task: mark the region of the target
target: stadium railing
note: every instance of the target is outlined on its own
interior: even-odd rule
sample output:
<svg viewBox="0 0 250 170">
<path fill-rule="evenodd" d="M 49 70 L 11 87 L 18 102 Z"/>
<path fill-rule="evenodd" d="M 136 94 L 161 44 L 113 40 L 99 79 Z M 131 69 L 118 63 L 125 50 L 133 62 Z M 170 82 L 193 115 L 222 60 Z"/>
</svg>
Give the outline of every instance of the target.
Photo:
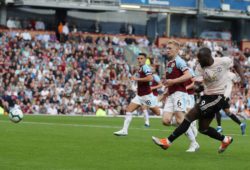
<svg viewBox="0 0 250 170">
<path fill-rule="evenodd" d="M 174 39 L 183 44 L 184 43 L 191 42 L 196 43 L 202 39 L 194 38 L 181 38 L 173 37 L 175 38 L 167 37 L 159 37 L 157 43 L 157 45 L 161 47 L 162 46 L 166 44 L 169 40 Z M 216 43 L 220 45 L 221 44 L 230 46 L 232 45 L 232 41 L 231 40 L 225 41 L 227 40 L 214 39 L 209 41 L 218 42 Z"/>
</svg>

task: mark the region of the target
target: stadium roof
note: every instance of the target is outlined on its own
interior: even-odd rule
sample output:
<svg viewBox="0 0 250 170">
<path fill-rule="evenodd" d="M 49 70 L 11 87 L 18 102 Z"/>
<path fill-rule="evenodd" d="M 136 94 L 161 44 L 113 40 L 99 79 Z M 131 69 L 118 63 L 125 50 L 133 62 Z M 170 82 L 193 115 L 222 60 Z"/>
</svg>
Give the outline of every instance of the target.
<svg viewBox="0 0 250 170">
<path fill-rule="evenodd" d="M 77 9 L 97 11 L 112 11 L 129 10 L 150 12 L 167 13 L 173 13 L 195 15 L 200 14 L 204 16 L 210 16 L 228 18 L 241 18 L 250 19 L 250 0 L 223 0 L 223 4 L 221 0 L 184 0 L 186 1 L 180 0 L 4 0 L 7 4 L 36 7 L 58 8 Z"/>
</svg>

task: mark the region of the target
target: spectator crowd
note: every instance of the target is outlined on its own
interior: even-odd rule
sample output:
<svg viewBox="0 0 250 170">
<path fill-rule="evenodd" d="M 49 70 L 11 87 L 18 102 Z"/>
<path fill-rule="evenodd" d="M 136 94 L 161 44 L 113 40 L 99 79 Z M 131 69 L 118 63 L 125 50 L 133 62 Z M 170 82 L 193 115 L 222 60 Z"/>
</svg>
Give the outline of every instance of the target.
<svg viewBox="0 0 250 170">
<path fill-rule="evenodd" d="M 41 30 L 45 30 L 45 23 L 40 19 L 37 20 L 33 19 L 27 20 L 29 19 L 20 20 L 17 16 L 16 18 L 10 17 L 9 17 L 6 24 L 7 28 L 12 29 L 24 29 Z"/>
<path fill-rule="evenodd" d="M 74 115 L 81 114 L 95 114 L 98 108 L 101 108 L 111 115 L 115 115 L 124 114 L 126 106 L 135 94 L 135 84 L 128 79 L 136 72 L 137 66 L 129 64 L 125 55 L 126 47 L 133 49 L 140 49 L 143 47 L 150 55 L 155 64 L 159 60 L 166 62 L 165 47 L 158 47 L 153 44 L 151 45 L 145 37 L 139 40 L 126 40 L 115 37 L 111 38 L 105 35 L 101 37 L 95 38 L 88 36 L 74 36 L 74 33 L 70 34 L 64 42 L 57 41 L 55 37 L 47 36 L 41 34 L 34 37 L 24 36 L 25 32 L 18 34 L 14 31 L 9 31 L 1 34 L 0 41 L 0 79 L 1 83 L 0 90 L 0 96 L 8 95 L 15 99 L 22 109 L 25 114 L 70 114 Z M 232 55 L 240 60 L 249 84 L 250 84 L 250 52 L 246 49 L 245 54 L 239 50 L 236 46 L 229 47 L 225 47 L 209 41 L 202 41 L 204 42 L 194 43 L 189 42 L 181 46 L 180 55 L 186 59 L 190 67 L 195 67 L 196 59 L 195 54 L 200 45 L 204 44 L 212 49 L 215 57 L 222 55 Z M 240 93 L 240 86 L 236 85 L 233 91 L 233 101 L 232 106 L 241 111 L 246 111 L 249 115 L 250 103 L 250 91 L 246 90 L 244 93 Z M 164 68 L 164 64 L 160 66 Z"/>
</svg>

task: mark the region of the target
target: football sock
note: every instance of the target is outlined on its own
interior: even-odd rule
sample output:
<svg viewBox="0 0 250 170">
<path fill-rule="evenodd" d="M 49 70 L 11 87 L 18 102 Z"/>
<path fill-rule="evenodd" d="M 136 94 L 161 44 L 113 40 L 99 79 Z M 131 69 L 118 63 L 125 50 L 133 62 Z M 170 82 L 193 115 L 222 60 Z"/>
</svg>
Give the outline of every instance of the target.
<svg viewBox="0 0 250 170">
<path fill-rule="evenodd" d="M 194 133 L 191 127 L 191 125 L 185 133 L 190 141 L 192 142 L 196 142 Z"/>
<path fill-rule="evenodd" d="M 221 114 L 220 113 L 216 113 L 216 116 L 217 126 L 221 126 Z"/>
<path fill-rule="evenodd" d="M 241 123 L 240 126 L 243 126 L 244 124 L 245 123 Z"/>
<path fill-rule="evenodd" d="M 196 124 L 196 120 L 192 122 L 190 126 L 192 130 L 195 137 L 198 135 L 198 132 Z"/>
<path fill-rule="evenodd" d="M 145 124 L 149 125 L 149 115 L 148 110 L 143 110 L 144 118 L 145 120 Z"/>
<path fill-rule="evenodd" d="M 136 110 L 130 113 L 133 115 L 139 115 L 140 113 L 139 114 L 138 110 Z M 126 114 L 127 116 L 127 111 Z"/>
<path fill-rule="evenodd" d="M 225 136 L 222 142 L 226 143 L 229 142 L 227 137 Z"/>
<path fill-rule="evenodd" d="M 173 116 L 170 123 L 172 126 L 177 126 L 177 124 L 175 116 Z"/>
<path fill-rule="evenodd" d="M 131 121 L 132 119 L 132 113 L 130 112 L 126 112 L 125 120 L 124 121 L 123 130 L 127 132 Z"/>
<path fill-rule="evenodd" d="M 160 109 L 160 115 L 163 115 L 163 109 L 162 108 L 158 108 Z"/>
<path fill-rule="evenodd" d="M 210 137 L 220 141 L 223 141 L 224 137 L 226 136 L 222 135 L 216 131 L 217 130 L 211 127 L 209 127 L 209 128 L 203 131 L 200 131 L 201 133 L 209 136 Z"/>
<path fill-rule="evenodd" d="M 186 119 L 184 119 L 184 120 L 174 131 L 168 138 L 168 140 L 172 143 L 174 140 L 187 131 L 191 123 L 191 122 Z"/>
<path fill-rule="evenodd" d="M 228 115 L 233 121 L 240 125 L 241 123 L 241 121 L 239 120 L 235 114 L 232 114 Z"/>
<path fill-rule="evenodd" d="M 247 116 L 243 113 L 245 112 L 241 112 L 237 114 L 238 116 L 245 120 L 247 120 Z"/>
</svg>

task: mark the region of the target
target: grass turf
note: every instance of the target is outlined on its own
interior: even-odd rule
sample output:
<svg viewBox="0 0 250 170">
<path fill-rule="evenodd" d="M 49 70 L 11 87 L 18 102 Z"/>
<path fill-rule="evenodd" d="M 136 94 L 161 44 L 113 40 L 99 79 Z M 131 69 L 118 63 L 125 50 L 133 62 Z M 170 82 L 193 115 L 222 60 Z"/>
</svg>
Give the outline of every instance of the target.
<svg viewBox="0 0 250 170">
<path fill-rule="evenodd" d="M 247 133 L 244 137 L 240 133 L 240 128 L 230 120 L 222 120 L 223 129 L 225 134 L 230 134 L 235 138 L 233 143 L 223 155 L 216 152 L 221 143 L 199 133 L 198 140 L 201 147 L 199 151 L 195 153 L 187 153 L 184 151 L 188 148 L 189 143 L 185 136 L 180 137 L 167 151 L 162 150 L 152 142 L 151 137 L 153 135 L 159 137 L 168 136 L 172 131 L 174 127 L 164 127 L 161 123 L 161 119 L 151 119 L 151 128 L 144 128 L 143 118 L 134 118 L 129 129 L 129 135 L 125 137 L 118 137 L 113 135 L 113 132 L 119 130 L 123 123 L 123 118 L 78 117 L 58 116 L 26 116 L 22 122 L 16 124 L 9 121 L 7 116 L 0 116 L 0 129 L 1 133 L 0 140 L 0 170 L 6 170 L 10 169 L 27 170 L 89 170 L 148 170 L 173 169 L 177 170 L 182 169 L 202 170 L 213 169 L 225 169 L 229 170 L 234 169 L 250 169 L 250 164 L 249 160 L 250 152 L 250 138 L 247 128 Z"/>
</svg>

